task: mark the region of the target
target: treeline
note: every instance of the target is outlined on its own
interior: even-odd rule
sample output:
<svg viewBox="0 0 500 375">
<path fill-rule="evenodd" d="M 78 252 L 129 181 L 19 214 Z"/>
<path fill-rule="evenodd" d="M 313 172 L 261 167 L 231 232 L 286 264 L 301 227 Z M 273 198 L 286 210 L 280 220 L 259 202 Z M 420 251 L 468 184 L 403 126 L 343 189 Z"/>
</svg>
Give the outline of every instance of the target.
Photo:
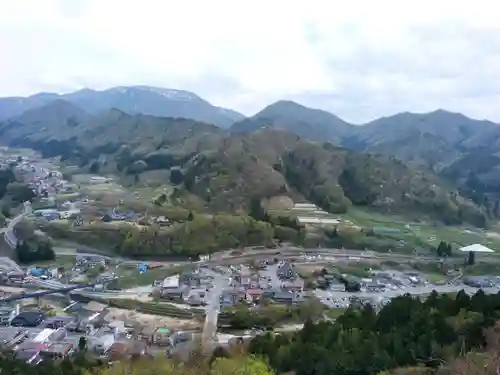
<svg viewBox="0 0 500 375">
<path fill-rule="evenodd" d="M 461 290 L 455 298 L 433 292 L 426 301 L 406 295 L 394 299 L 377 314 L 371 305 L 365 305 L 361 310 L 350 308 L 333 323 L 325 322 L 314 324 L 310 321 L 306 322 L 302 330 L 296 334 L 275 336 L 268 334 L 254 338 L 250 345 L 250 351 L 255 354 L 264 356 L 278 373 L 293 371 L 298 375 L 329 375 L 333 373 L 337 375 L 373 375 L 385 370 L 410 366 L 424 366 L 433 370 L 472 350 L 483 350 L 486 344 L 485 329 L 493 325 L 500 314 L 500 294 L 486 295 L 481 290 L 471 297 Z"/>
<path fill-rule="evenodd" d="M 15 255 L 20 264 L 27 264 L 35 262 L 44 261 L 50 261 L 55 259 L 55 254 L 52 247 L 51 243 L 47 241 L 39 241 L 35 243 L 30 243 L 27 241 L 19 241 L 15 249 Z"/>
<path fill-rule="evenodd" d="M 220 314 L 218 322 L 219 326 L 236 330 L 256 328 L 270 330 L 286 323 L 300 323 L 309 320 L 314 320 L 321 319 L 327 308 L 320 302 L 314 298 L 308 299 L 299 304 L 291 306 L 286 306 L 279 304 L 275 304 L 266 298 L 262 298 L 259 303 L 259 308 L 249 309 L 247 305 L 225 308 Z"/>
<path fill-rule="evenodd" d="M 197 352 L 193 352 L 186 361 L 181 362 L 175 359 L 153 358 L 148 356 L 129 359 L 125 358 L 110 364 L 101 360 L 97 360 L 80 352 L 71 359 L 56 360 L 45 359 L 38 365 L 31 365 L 22 360 L 16 359 L 14 354 L 8 352 L 0 354 L 0 367 L 2 374 L 15 375 L 44 375 L 48 374 L 61 375 L 120 375 L 127 374 L 156 375 L 160 374 L 165 375 L 275 375 L 264 361 L 246 356 L 241 355 L 231 358 L 228 352 L 219 347 L 214 352 L 212 356 L 205 356 Z"/>
<path fill-rule="evenodd" d="M 67 359 L 60 361 L 45 360 L 36 366 L 28 364 L 24 360 L 16 359 L 15 353 L 10 352 L 6 352 L 0 353 L 0 368 L 3 373 L 11 375 L 44 375 L 49 374 L 72 375 L 79 375 L 90 374 L 93 369 L 103 367 L 103 362 L 98 360 L 94 360 L 79 353 L 75 356 L 74 360 L 71 361 Z"/>
<path fill-rule="evenodd" d="M 48 223 L 43 229 L 52 237 L 69 239 L 85 245 L 107 248 L 125 256 L 134 257 L 163 257 L 176 256 L 195 257 L 201 254 L 207 254 L 226 249 L 262 245 L 267 246 L 272 245 L 274 237 L 274 231 L 270 223 L 260 222 L 245 216 L 217 215 L 212 216 L 208 215 L 194 214 L 192 220 L 181 223 L 176 223 L 169 227 L 161 227 L 157 225 L 142 226 L 129 223 L 106 223 L 98 222 L 73 228 L 63 224 Z"/>
<path fill-rule="evenodd" d="M 7 168 L 3 169 L 0 169 L 0 199 L 4 197 L 7 192 L 8 185 L 13 182 L 15 181 L 15 176 L 11 168 Z"/>
</svg>

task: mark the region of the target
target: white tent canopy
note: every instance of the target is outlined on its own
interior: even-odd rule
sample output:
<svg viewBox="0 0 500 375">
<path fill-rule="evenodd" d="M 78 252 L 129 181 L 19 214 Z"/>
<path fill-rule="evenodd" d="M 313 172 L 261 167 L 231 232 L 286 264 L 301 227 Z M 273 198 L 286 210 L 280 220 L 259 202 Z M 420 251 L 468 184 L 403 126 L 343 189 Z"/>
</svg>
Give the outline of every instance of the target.
<svg viewBox="0 0 500 375">
<path fill-rule="evenodd" d="M 495 251 L 493 250 L 480 244 L 471 244 L 473 245 L 466 246 L 459 249 L 460 251 L 465 252 L 475 252 L 488 253 L 492 253 Z"/>
</svg>

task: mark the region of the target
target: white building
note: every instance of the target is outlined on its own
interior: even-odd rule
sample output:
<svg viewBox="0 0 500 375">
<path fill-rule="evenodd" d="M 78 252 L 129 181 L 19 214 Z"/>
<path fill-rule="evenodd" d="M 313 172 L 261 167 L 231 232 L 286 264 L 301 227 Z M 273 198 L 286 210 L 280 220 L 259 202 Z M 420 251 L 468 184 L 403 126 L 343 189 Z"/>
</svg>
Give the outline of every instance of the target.
<svg viewBox="0 0 500 375">
<path fill-rule="evenodd" d="M 171 276 L 164 279 L 162 284 L 162 288 L 165 289 L 172 289 L 179 288 L 180 283 L 179 279 L 179 275 L 174 275 L 176 276 Z"/>
<path fill-rule="evenodd" d="M 8 305 L 4 306 L 0 306 L 0 325 L 9 325 L 13 318 L 19 314 L 20 310 L 19 304 L 15 305 L 17 306 L 12 306 Z"/>
<path fill-rule="evenodd" d="M 297 203 L 293 206 L 292 210 L 299 210 L 310 211 L 314 211 L 318 210 L 318 207 L 316 205 L 309 203 Z"/>
<path fill-rule="evenodd" d="M 336 225 L 340 223 L 341 222 L 337 219 L 325 218 L 312 217 L 302 216 L 298 216 L 298 222 L 301 224 L 306 224 L 327 225 Z"/>
<path fill-rule="evenodd" d="M 53 329 L 45 328 L 47 329 L 44 329 L 33 338 L 32 341 L 38 343 L 44 343 L 48 341 L 50 336 L 56 331 Z"/>
</svg>

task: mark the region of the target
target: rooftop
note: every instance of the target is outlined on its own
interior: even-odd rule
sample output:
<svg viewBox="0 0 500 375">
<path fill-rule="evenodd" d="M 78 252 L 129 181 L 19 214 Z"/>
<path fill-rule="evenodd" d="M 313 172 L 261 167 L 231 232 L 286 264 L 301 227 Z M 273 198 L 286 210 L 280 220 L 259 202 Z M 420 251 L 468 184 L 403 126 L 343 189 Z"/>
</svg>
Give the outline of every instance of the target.
<svg viewBox="0 0 500 375">
<path fill-rule="evenodd" d="M 300 216 L 296 219 L 298 219 L 299 223 L 308 224 L 339 224 L 340 222 L 339 220 L 335 219 L 326 218 L 310 217 Z"/>
<path fill-rule="evenodd" d="M 44 348 L 43 349 L 44 352 L 53 353 L 66 353 L 74 347 L 71 343 L 63 342 L 55 342 Z"/>
<path fill-rule="evenodd" d="M 26 330 L 21 328 L 15 327 L 1 327 L 0 330 L 0 344 L 3 343 L 5 344 L 10 342 L 17 337 L 23 332 Z"/>
<path fill-rule="evenodd" d="M 179 277 L 178 275 L 174 275 L 176 276 L 166 277 L 164 280 L 162 286 L 164 288 L 178 288 L 179 286 Z"/>
<path fill-rule="evenodd" d="M 473 244 L 471 245 L 459 248 L 459 250 L 463 252 L 477 252 L 488 253 L 492 253 L 495 251 L 483 245 L 479 244 Z"/>
</svg>

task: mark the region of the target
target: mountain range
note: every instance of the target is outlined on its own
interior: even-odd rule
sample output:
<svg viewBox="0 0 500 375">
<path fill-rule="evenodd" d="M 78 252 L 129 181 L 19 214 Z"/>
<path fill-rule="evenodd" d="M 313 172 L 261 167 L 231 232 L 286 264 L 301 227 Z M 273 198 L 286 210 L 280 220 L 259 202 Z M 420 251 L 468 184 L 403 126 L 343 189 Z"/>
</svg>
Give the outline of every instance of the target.
<svg viewBox="0 0 500 375">
<path fill-rule="evenodd" d="M 235 111 L 218 107 L 190 92 L 141 86 L 133 86 L 97 91 L 87 89 L 64 95 L 42 93 L 25 98 L 0 98 L 0 141 L 6 144 L 38 148 L 48 156 L 61 155 L 65 158 L 77 160 L 80 165 L 91 165 L 103 155 L 108 155 L 113 165 L 125 174 L 180 166 L 185 176 L 193 179 L 186 191 L 206 204 L 233 211 L 247 203 L 252 189 L 264 198 L 280 192 L 288 196 L 297 194 L 331 207 L 354 203 L 389 207 L 393 211 L 396 202 L 403 207 L 401 197 L 407 197 L 416 206 L 427 183 L 440 187 L 440 203 L 433 202 L 433 207 L 463 215 L 465 211 L 456 205 L 458 194 L 446 195 L 456 187 L 465 196 L 472 198 L 478 206 L 499 216 L 500 180 L 500 126 L 489 121 L 471 119 L 461 114 L 440 110 L 424 114 L 402 113 L 378 119 L 363 125 L 353 125 L 326 111 L 309 108 L 291 101 L 280 101 L 268 106 L 253 116 L 247 118 Z M 395 176 L 400 181 L 413 181 L 402 190 L 388 181 Z M 402 173 L 400 162 L 409 163 Z M 200 184 L 212 175 L 212 181 Z M 370 186 L 379 182 L 379 190 Z M 246 202 L 237 202 L 240 194 Z M 296 182 L 304 177 L 309 182 Z M 260 188 L 272 184 L 272 189 Z M 226 197 L 234 194 L 234 201 Z M 326 166 L 322 158 L 330 161 Z M 380 188 L 390 185 L 390 190 Z"/>
<path fill-rule="evenodd" d="M 20 115 L 25 111 L 38 108 L 57 100 L 64 100 L 76 105 L 90 114 L 95 114 L 113 108 L 132 114 L 139 113 L 162 117 L 187 118 L 209 123 L 224 127 L 230 127 L 234 122 L 244 119 L 243 115 L 235 111 L 215 106 L 193 93 L 187 91 L 146 86 L 132 86 L 130 87 L 116 87 L 101 91 L 86 89 L 67 94 L 45 93 L 40 93 L 27 97 L 14 97 L 0 98 L 0 121 Z"/>
</svg>

